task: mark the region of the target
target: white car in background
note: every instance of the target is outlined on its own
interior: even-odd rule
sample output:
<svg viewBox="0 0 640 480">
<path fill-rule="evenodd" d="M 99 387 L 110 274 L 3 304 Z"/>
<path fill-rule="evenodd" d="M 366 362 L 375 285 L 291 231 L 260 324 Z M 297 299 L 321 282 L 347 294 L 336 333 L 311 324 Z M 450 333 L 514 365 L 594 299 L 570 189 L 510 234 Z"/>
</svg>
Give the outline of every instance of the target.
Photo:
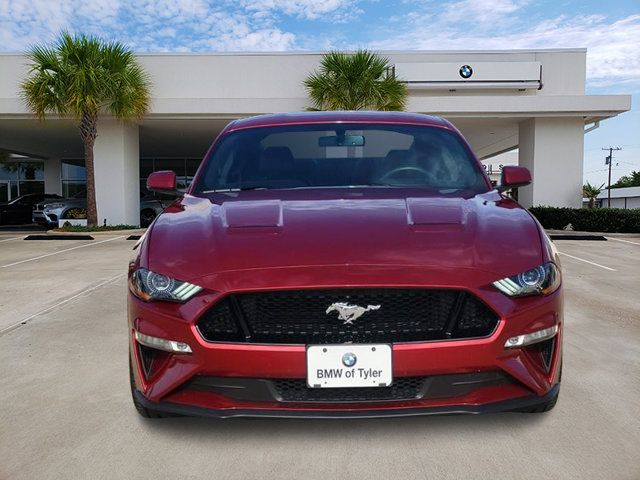
<svg viewBox="0 0 640 480">
<path fill-rule="evenodd" d="M 33 222 L 50 227 L 57 227 L 60 220 L 86 218 L 86 192 L 83 191 L 70 198 L 63 199 L 56 201 L 44 202 L 36 205 L 34 209 L 32 218 Z M 141 193 L 140 208 L 140 226 L 144 228 L 148 227 L 159 214 L 163 211 L 164 207 L 160 200 L 149 196 L 143 196 Z"/>
</svg>

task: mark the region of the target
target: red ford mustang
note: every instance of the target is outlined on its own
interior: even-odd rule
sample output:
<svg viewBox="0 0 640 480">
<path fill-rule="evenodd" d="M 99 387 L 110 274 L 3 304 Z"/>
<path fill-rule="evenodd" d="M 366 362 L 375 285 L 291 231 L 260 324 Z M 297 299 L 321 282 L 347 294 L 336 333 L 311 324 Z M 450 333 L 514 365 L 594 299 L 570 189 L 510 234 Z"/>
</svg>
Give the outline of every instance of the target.
<svg viewBox="0 0 640 480">
<path fill-rule="evenodd" d="M 561 373 L 562 307 L 561 278 L 556 250 L 536 220 L 504 191 L 530 183 L 529 171 L 518 167 L 504 167 L 501 186 L 494 189 L 461 134 L 446 120 L 423 115 L 399 113 L 327 112 L 259 116 L 230 123 L 214 142 L 187 192 L 161 214 L 136 246 L 136 259 L 130 264 L 128 309 L 132 392 L 136 409 L 147 418 L 173 414 L 217 416 L 356 417 L 508 411 L 544 412 L 556 404 Z M 177 193 L 174 172 L 156 172 L 148 178 L 149 190 Z"/>
</svg>

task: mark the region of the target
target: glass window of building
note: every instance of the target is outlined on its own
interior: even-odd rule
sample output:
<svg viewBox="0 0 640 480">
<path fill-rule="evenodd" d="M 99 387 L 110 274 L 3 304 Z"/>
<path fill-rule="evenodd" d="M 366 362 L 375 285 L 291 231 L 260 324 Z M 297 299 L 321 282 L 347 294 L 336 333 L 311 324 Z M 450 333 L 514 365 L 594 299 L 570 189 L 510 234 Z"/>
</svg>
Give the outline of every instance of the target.
<svg viewBox="0 0 640 480">
<path fill-rule="evenodd" d="M 62 195 L 66 198 L 73 197 L 86 190 L 86 171 L 83 159 L 65 159 L 62 163 L 62 169 L 61 173 L 62 183 Z"/>
<path fill-rule="evenodd" d="M 0 202 L 7 201 L 18 197 L 22 195 L 36 193 L 42 194 L 45 193 L 44 175 L 44 166 L 43 161 L 30 158 L 25 156 L 12 154 L 5 154 L 0 160 Z"/>
</svg>

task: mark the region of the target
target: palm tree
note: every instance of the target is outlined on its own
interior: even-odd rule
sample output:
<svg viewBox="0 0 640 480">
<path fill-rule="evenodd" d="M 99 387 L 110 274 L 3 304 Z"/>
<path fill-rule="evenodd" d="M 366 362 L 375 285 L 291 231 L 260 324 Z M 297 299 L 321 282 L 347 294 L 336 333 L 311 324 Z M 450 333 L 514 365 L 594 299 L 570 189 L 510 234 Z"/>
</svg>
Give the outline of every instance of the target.
<svg viewBox="0 0 640 480">
<path fill-rule="evenodd" d="M 404 110 L 406 106 L 407 87 L 394 76 L 390 74 L 391 66 L 389 59 L 365 50 L 359 50 L 352 54 L 335 51 L 331 51 L 323 56 L 319 70 L 309 75 L 304 83 L 309 96 L 313 103 L 311 110 L 380 110 L 385 111 Z"/>
<path fill-rule="evenodd" d="M 79 130 L 84 146 L 87 186 L 87 222 L 90 226 L 98 223 L 95 197 L 94 156 L 93 152 L 99 115 L 106 112 L 121 120 L 141 119 L 149 109 L 150 85 L 148 76 L 136 61 L 132 52 L 118 42 L 104 42 L 97 38 L 63 32 L 53 46 L 34 46 L 26 55 L 31 60 L 29 76 L 21 83 L 21 94 L 27 106 L 39 120 L 44 120 L 47 113 L 76 119 L 79 123 Z"/>
<path fill-rule="evenodd" d="M 588 208 L 595 208 L 595 201 L 604 186 L 604 182 L 600 187 L 596 187 L 587 182 L 583 187 L 583 195 L 589 199 Z"/>
</svg>

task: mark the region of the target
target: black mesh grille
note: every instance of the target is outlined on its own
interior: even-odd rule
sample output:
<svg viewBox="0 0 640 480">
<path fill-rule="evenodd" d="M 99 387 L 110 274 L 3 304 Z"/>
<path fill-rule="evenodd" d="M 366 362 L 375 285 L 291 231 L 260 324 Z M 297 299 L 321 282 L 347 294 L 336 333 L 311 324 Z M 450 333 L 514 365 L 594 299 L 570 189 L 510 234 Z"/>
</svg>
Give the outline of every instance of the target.
<svg viewBox="0 0 640 480">
<path fill-rule="evenodd" d="M 206 391 L 244 402 L 328 403 L 394 401 L 413 401 L 423 399 L 450 398 L 462 396 L 482 388 L 512 383 L 510 379 L 500 372 L 482 372 L 416 377 L 396 377 L 392 385 L 388 387 L 309 388 L 305 379 L 261 379 L 238 377 L 225 377 L 195 376 L 185 386 L 185 390 Z"/>
<path fill-rule="evenodd" d="M 217 304 L 206 313 L 198 323 L 198 327 L 204 338 L 219 341 L 235 341 L 239 340 L 240 331 L 231 309 L 231 301 L 228 299 Z"/>
<path fill-rule="evenodd" d="M 260 292 L 230 295 L 216 304 L 199 319 L 198 328 L 205 339 L 211 341 L 237 341 L 257 343 L 305 344 L 356 343 L 388 343 L 470 338 L 491 335 L 498 322 L 497 315 L 472 295 L 454 290 L 416 289 L 333 289 Z M 327 314 L 327 308 L 337 301 L 365 307 L 381 305 L 379 309 L 371 310 L 349 323 L 339 318 L 337 310 Z"/>
<path fill-rule="evenodd" d="M 425 377 L 406 377 L 396 379 L 394 383 L 388 387 L 333 388 L 308 388 L 305 380 L 276 380 L 272 382 L 280 402 L 361 402 L 415 400 L 422 396 Z"/>
<path fill-rule="evenodd" d="M 480 337 L 485 336 L 493 331 L 497 323 L 497 317 L 482 303 L 478 300 L 472 297 L 466 297 L 460 312 L 457 324 L 453 331 L 453 336 L 457 338 L 470 337 Z"/>
<path fill-rule="evenodd" d="M 553 337 L 552 339 L 545 341 L 535 345 L 540 353 L 543 364 L 546 371 L 548 372 L 551 366 L 551 362 L 553 354 L 555 344 L 555 340 Z"/>
</svg>

